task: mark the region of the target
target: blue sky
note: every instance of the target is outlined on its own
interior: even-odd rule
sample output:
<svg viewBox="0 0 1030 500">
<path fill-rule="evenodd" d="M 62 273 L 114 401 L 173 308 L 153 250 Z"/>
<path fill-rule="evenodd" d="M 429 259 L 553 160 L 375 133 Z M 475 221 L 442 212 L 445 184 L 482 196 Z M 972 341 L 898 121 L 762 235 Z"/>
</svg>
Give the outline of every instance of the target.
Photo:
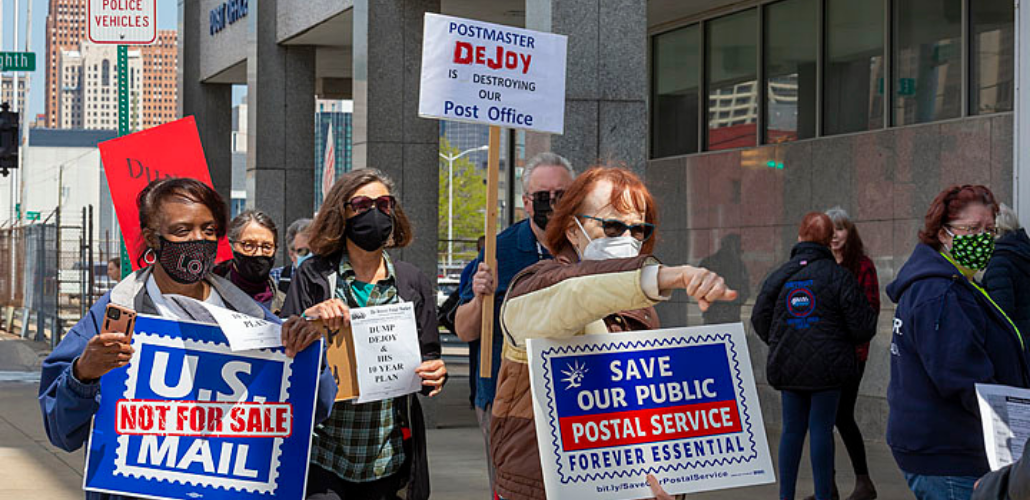
<svg viewBox="0 0 1030 500">
<path fill-rule="evenodd" d="M 19 18 L 18 48 L 14 49 L 14 4 L 16 0 L 2 0 L 0 6 L 3 10 L 3 24 L 0 36 L 3 51 L 24 50 L 26 13 L 30 1 L 32 5 L 32 30 L 31 51 L 36 53 L 36 63 L 37 71 L 32 74 L 28 107 L 31 117 L 44 112 L 44 93 L 46 57 L 45 51 L 46 41 L 45 25 L 49 2 L 45 0 L 18 0 L 20 9 Z M 178 0 L 157 0 L 157 23 L 159 29 L 177 29 Z"/>
</svg>

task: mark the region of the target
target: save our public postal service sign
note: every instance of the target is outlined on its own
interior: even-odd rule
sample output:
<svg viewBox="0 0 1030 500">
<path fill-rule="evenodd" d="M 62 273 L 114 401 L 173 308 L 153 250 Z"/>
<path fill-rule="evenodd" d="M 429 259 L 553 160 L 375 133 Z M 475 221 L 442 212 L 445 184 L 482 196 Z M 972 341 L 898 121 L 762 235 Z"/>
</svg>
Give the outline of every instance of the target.
<svg viewBox="0 0 1030 500">
<path fill-rule="evenodd" d="M 425 15 L 419 107 L 420 117 L 461 121 L 559 134 L 563 133 L 564 117 L 567 40 L 566 36 L 436 14 L 429 13 Z"/>
<path fill-rule="evenodd" d="M 531 339 L 528 346 L 535 420 L 546 489 L 549 498 L 635 499 L 653 496 L 644 479 L 654 473 L 668 493 L 677 494 L 774 482 L 775 478 L 742 325 L 733 324 L 614 334 L 590 335 L 561 340 Z"/>
<path fill-rule="evenodd" d="M 95 416 L 87 453 L 84 489 L 146 498 L 165 499 L 302 499 L 304 495 L 322 346 L 315 344 L 291 359 L 285 355 L 282 348 L 232 351 L 220 329 L 212 325 L 173 321 L 142 315 L 137 319 L 132 342 L 135 352 L 130 363 L 101 377 L 101 405 Z"/>
</svg>

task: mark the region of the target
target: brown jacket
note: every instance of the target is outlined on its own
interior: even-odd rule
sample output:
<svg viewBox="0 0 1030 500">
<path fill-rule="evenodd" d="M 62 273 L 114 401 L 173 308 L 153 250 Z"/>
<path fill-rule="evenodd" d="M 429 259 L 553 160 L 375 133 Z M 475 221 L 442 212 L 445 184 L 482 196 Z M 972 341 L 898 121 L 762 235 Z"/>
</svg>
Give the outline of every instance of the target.
<svg viewBox="0 0 1030 500">
<path fill-rule="evenodd" d="M 566 338 L 581 334 L 656 329 L 660 324 L 652 306 L 658 301 L 652 298 L 657 292 L 657 261 L 649 256 L 615 260 L 574 262 L 569 256 L 559 256 L 556 260 L 542 261 L 526 269 L 512 280 L 502 310 L 501 323 L 505 336 L 504 354 L 498 376 L 496 395 L 493 403 L 490 441 L 496 474 L 497 494 L 509 500 L 546 499 L 535 429 L 525 342 L 526 338 Z"/>
</svg>

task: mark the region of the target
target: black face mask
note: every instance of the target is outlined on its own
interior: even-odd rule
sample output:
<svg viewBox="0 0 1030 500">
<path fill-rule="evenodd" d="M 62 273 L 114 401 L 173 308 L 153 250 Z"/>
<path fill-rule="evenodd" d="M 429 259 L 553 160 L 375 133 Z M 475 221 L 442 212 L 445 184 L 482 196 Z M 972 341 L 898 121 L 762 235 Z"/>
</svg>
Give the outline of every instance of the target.
<svg viewBox="0 0 1030 500">
<path fill-rule="evenodd" d="M 534 212 L 532 220 L 540 229 L 545 230 L 549 220 L 550 215 L 553 211 L 550 201 L 551 200 L 543 201 L 533 198 L 533 205 Z"/>
<path fill-rule="evenodd" d="M 347 219 L 344 233 L 345 237 L 353 242 L 361 249 L 370 252 L 380 249 L 385 245 L 393 231 L 393 218 L 377 208 L 372 208 L 362 213 Z"/>
<path fill-rule="evenodd" d="M 218 241 L 206 240 L 194 240 L 178 242 L 167 241 L 163 236 L 159 238 L 160 246 L 157 251 L 157 260 L 168 275 L 175 281 L 182 284 L 192 284 L 201 280 L 210 273 L 214 266 L 218 245 Z"/>
<path fill-rule="evenodd" d="M 274 257 L 270 256 L 251 256 L 240 254 L 234 254 L 234 265 L 236 270 L 242 278 L 252 283 L 262 283 L 268 280 L 269 274 L 274 265 Z"/>
</svg>

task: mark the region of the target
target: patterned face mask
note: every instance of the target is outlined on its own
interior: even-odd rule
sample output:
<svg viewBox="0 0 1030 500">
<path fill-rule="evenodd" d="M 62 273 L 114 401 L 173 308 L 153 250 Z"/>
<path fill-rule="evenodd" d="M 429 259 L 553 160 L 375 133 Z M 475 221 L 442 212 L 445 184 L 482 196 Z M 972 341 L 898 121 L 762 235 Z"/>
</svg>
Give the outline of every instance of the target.
<svg viewBox="0 0 1030 500">
<path fill-rule="evenodd" d="M 958 264 L 969 269 L 978 270 L 982 270 L 986 268 L 989 261 L 993 254 L 995 243 L 993 236 L 987 232 L 964 235 L 955 235 L 945 228 L 949 235 L 953 235 L 953 241 L 951 251 L 952 256 Z"/>
</svg>

